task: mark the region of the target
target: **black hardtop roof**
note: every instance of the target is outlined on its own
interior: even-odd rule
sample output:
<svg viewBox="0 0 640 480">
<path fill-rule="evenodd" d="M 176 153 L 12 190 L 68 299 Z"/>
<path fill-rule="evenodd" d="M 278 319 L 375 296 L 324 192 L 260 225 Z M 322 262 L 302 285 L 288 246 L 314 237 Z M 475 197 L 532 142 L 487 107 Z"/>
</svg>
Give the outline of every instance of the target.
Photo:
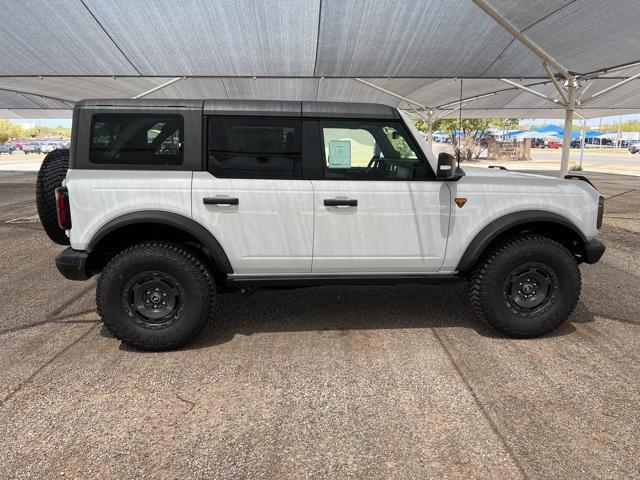
<svg viewBox="0 0 640 480">
<path fill-rule="evenodd" d="M 201 109 L 205 115 L 245 115 L 268 116 L 335 117 L 379 118 L 380 119 L 399 118 L 398 110 L 388 105 L 368 103 L 333 102 L 291 101 L 259 100 L 191 99 L 89 99 L 76 102 L 76 108 L 111 108 L 142 109 L 146 108 L 157 109 L 170 108 Z"/>
</svg>

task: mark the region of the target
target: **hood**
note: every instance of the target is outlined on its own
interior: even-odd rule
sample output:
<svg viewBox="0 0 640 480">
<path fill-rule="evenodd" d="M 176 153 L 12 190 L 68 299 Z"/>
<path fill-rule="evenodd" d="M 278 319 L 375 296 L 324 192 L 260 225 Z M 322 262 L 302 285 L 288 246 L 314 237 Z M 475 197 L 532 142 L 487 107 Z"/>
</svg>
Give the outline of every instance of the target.
<svg viewBox="0 0 640 480">
<path fill-rule="evenodd" d="M 551 175 L 534 174 L 530 173 L 517 172 L 495 168 L 477 167 L 468 166 L 462 163 L 461 167 L 466 176 L 477 177 L 521 177 L 538 178 L 559 179 Z"/>
</svg>

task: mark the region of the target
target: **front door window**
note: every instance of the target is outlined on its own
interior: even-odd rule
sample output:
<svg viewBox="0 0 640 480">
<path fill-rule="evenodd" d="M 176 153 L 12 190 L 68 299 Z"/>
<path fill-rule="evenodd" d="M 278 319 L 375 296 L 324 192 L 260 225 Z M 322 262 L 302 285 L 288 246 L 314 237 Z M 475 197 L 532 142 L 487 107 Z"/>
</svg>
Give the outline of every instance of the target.
<svg viewBox="0 0 640 480">
<path fill-rule="evenodd" d="M 353 120 L 345 121 L 324 121 L 320 122 L 324 146 L 324 178 L 330 180 L 423 180 L 428 178 L 429 170 L 426 162 L 419 157 L 417 150 L 401 123 L 392 121 L 386 122 L 372 122 Z"/>
</svg>

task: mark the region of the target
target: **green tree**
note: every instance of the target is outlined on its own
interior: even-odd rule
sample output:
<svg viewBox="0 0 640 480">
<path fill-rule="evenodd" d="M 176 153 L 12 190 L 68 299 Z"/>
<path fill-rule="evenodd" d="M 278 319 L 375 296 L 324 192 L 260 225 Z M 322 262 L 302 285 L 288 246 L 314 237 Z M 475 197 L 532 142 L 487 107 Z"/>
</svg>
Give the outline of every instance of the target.
<svg viewBox="0 0 640 480">
<path fill-rule="evenodd" d="M 10 121 L 11 120 L 1 119 L 0 122 L 0 144 L 10 140 L 18 138 L 22 135 L 23 131 L 21 126 Z"/>
<path fill-rule="evenodd" d="M 64 137 L 70 137 L 71 129 L 60 125 L 52 127 L 39 125 L 35 125 L 23 130 L 23 135 L 29 137 L 55 136 Z"/>
<path fill-rule="evenodd" d="M 456 153 L 460 153 L 460 159 L 468 161 L 478 157 L 480 152 L 479 148 L 483 139 L 487 136 L 487 132 L 492 122 L 488 119 L 462 119 L 462 121 L 449 119 L 447 120 L 439 120 L 434 123 L 434 130 L 440 130 L 448 133 L 453 145 L 456 149 Z"/>
</svg>

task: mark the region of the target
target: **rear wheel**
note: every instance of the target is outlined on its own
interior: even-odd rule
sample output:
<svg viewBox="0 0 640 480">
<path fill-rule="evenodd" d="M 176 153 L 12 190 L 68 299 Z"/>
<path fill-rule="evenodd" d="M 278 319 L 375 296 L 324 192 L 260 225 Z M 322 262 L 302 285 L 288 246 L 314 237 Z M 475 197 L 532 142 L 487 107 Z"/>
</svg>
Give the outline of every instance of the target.
<svg viewBox="0 0 640 480">
<path fill-rule="evenodd" d="M 214 287 L 210 271 L 197 253 L 181 245 L 162 242 L 145 242 L 131 247 L 119 253 L 107 265 L 98 281 L 97 292 L 97 307 L 105 325 L 115 337 L 132 346 L 144 350 L 169 350 L 185 345 L 201 331 L 209 319 L 214 293 Z"/>
<path fill-rule="evenodd" d="M 61 245 L 69 245 L 69 239 L 64 230 L 58 224 L 55 196 L 55 190 L 61 186 L 67 172 L 69 165 L 69 150 L 65 149 L 59 149 L 53 151 L 47 155 L 43 161 L 38 174 L 36 185 L 36 202 L 38 214 L 42 225 L 49 238 L 54 242 Z"/>
<path fill-rule="evenodd" d="M 506 241 L 490 250 L 478 264 L 472 274 L 470 290 L 471 302 L 481 319 L 503 334 L 518 338 L 526 338 L 539 336 L 549 332 L 561 325 L 570 315 L 578 300 L 581 287 L 580 272 L 574 257 L 564 246 L 548 238 L 536 235 L 523 235 Z"/>
</svg>

